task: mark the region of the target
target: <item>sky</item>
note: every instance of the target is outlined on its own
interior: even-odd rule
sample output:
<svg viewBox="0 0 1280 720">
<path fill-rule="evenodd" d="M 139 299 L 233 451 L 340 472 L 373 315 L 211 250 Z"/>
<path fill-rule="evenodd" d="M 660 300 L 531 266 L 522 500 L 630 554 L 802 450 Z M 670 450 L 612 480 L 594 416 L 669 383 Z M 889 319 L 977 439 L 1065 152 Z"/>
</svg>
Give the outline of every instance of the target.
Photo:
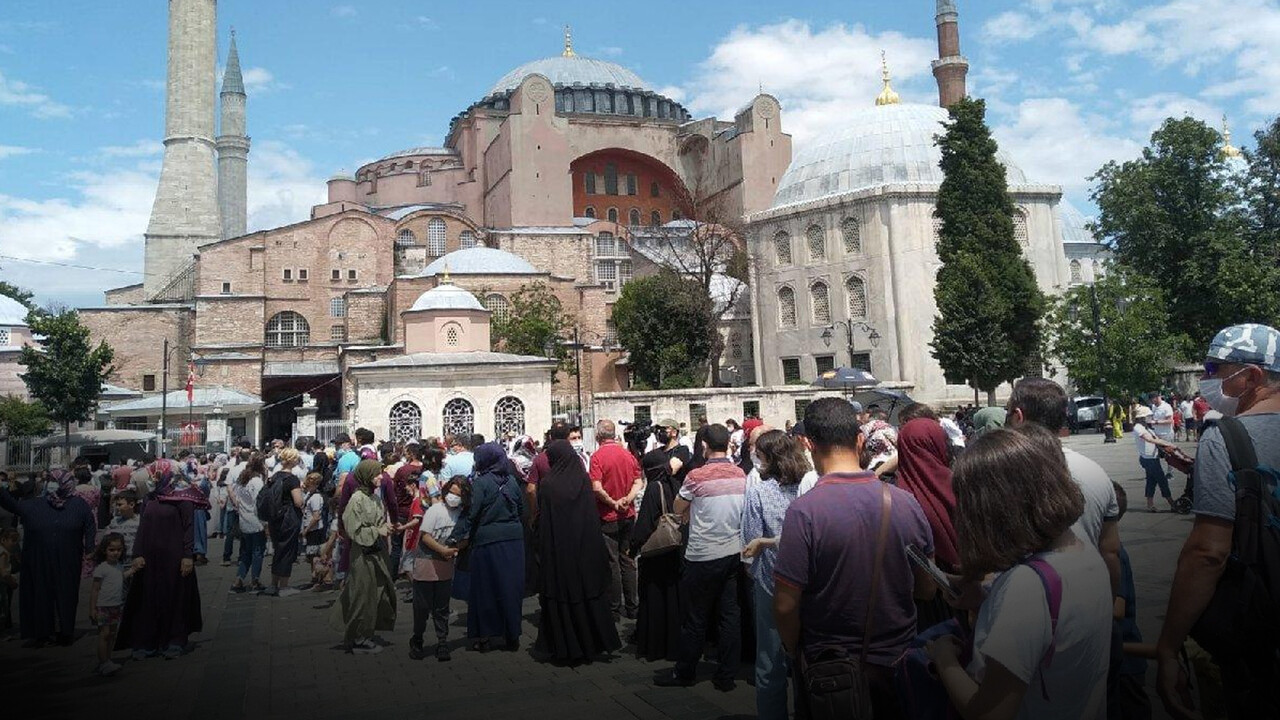
<svg viewBox="0 0 1280 720">
<path fill-rule="evenodd" d="M 795 146 L 842 127 L 842 117 L 872 102 L 880 87 L 880 52 L 884 51 L 903 102 L 937 103 L 929 62 L 937 56 L 932 0 L 696 3 L 653 0 L 642 3 L 482 0 L 465 3 L 403 0 L 223 0 L 218 3 L 219 71 L 234 27 L 249 98 L 249 225 L 251 231 L 303 220 L 324 197 L 326 178 L 403 148 L 442 144 L 451 118 L 479 99 L 499 77 L 524 62 L 561 52 L 564 24 L 571 24 L 577 54 L 621 63 L 698 116 L 730 117 L 762 88 L 781 100 L 783 130 L 793 134 Z M 104 289 L 141 282 L 143 239 L 162 159 L 168 4 L 160 0 L 0 0 L 0 278 L 33 290 L 40 304 L 99 305 Z M 969 93 L 985 99 L 995 137 L 1033 181 L 1061 184 L 1069 199 L 1089 214 L 1089 176 L 1108 161 L 1134 159 L 1164 117 L 1190 115 L 1219 127 L 1226 113 L 1239 146 L 1280 111 L 1280 0 L 958 0 L 963 53 L 970 60 Z"/>
</svg>

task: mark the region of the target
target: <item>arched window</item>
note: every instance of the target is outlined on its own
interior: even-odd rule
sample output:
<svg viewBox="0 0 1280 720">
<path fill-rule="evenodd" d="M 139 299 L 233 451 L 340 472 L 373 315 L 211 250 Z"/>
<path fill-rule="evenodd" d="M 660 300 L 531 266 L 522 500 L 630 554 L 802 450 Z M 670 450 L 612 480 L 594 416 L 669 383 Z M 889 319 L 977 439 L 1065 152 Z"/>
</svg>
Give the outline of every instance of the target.
<svg viewBox="0 0 1280 720">
<path fill-rule="evenodd" d="M 814 324 L 820 326 L 829 326 L 831 323 L 830 294 L 828 286 L 823 282 L 816 282 L 810 288 L 811 313 Z"/>
<path fill-rule="evenodd" d="M 271 347 L 297 347 L 307 345 L 309 341 L 309 326 L 304 316 L 292 311 L 284 311 L 272 316 L 266 326 L 266 346 Z"/>
<path fill-rule="evenodd" d="M 341 318 L 346 316 L 346 301 L 344 297 L 339 296 L 330 299 L 330 313 L 332 318 Z"/>
<path fill-rule="evenodd" d="M 867 299 L 865 282 L 861 277 L 854 275 L 845 280 L 849 318 L 861 320 L 867 318 Z"/>
<path fill-rule="evenodd" d="M 484 303 L 484 307 L 491 312 L 491 319 L 495 322 L 504 321 L 509 317 L 510 309 L 510 303 L 505 297 L 499 294 L 490 294 L 485 297 Z"/>
<path fill-rule="evenodd" d="M 471 231 L 465 230 L 460 233 L 460 241 L 459 243 L 460 249 L 467 249 L 474 248 L 477 243 L 475 234 Z"/>
<path fill-rule="evenodd" d="M 1069 267 L 1070 275 L 1070 282 L 1077 284 L 1083 282 L 1082 263 L 1077 259 L 1073 259 L 1070 263 Z"/>
<path fill-rule="evenodd" d="M 862 251 L 862 243 L 860 235 L 860 225 L 857 219 L 851 217 L 846 219 L 842 222 L 841 227 L 844 248 L 845 254 L 860 254 Z"/>
<path fill-rule="evenodd" d="M 498 400 L 495 406 L 495 420 L 494 435 L 495 439 L 503 437 L 508 434 L 515 436 L 523 435 L 525 431 L 525 409 L 524 404 L 520 399 L 513 396 L 505 396 Z"/>
<path fill-rule="evenodd" d="M 778 265 L 788 265 L 792 264 L 791 237 L 784 231 L 780 231 L 774 237 L 775 252 Z"/>
<path fill-rule="evenodd" d="M 399 231 L 396 240 L 396 245 L 400 247 L 412 246 L 416 244 L 417 240 L 416 236 L 411 229 L 406 228 Z"/>
<path fill-rule="evenodd" d="M 632 208 L 629 213 L 629 224 L 634 227 L 641 225 L 641 214 L 639 209 Z"/>
<path fill-rule="evenodd" d="M 822 261 L 826 259 L 826 253 L 825 234 L 822 228 L 817 225 L 811 225 L 806 232 L 807 241 L 809 252 L 810 260 L 815 261 Z"/>
<path fill-rule="evenodd" d="M 662 225 L 662 216 L 661 211 L 655 210 L 651 212 L 650 219 L 650 224 L 655 227 Z"/>
<path fill-rule="evenodd" d="M 444 337 L 446 346 L 451 347 L 456 347 L 460 345 L 462 337 L 462 331 L 460 326 L 455 323 L 450 323 L 444 327 Z"/>
<path fill-rule="evenodd" d="M 796 325 L 796 307 L 794 290 L 790 287 L 784 286 L 778 290 L 779 320 L 781 328 L 794 328 Z"/>
<path fill-rule="evenodd" d="M 444 435 L 470 435 L 474 433 L 474 409 L 470 402 L 462 398 L 454 398 L 445 403 L 442 412 L 442 429 Z"/>
<path fill-rule="evenodd" d="M 1025 246 L 1029 244 L 1028 217 L 1026 211 L 1020 208 L 1015 208 L 1013 219 L 1014 225 L 1014 236 L 1018 243 Z"/>
<path fill-rule="evenodd" d="M 402 401 L 395 404 L 389 412 L 388 433 L 391 441 L 412 442 L 422 437 L 421 411 L 418 405 L 409 401 Z"/>
<path fill-rule="evenodd" d="M 617 209 L 610 207 L 607 212 L 607 218 L 609 222 L 618 222 L 619 214 Z"/>
<path fill-rule="evenodd" d="M 433 218 L 429 221 L 427 230 L 428 246 L 428 254 L 434 256 L 443 256 L 446 252 L 446 225 L 444 220 L 440 218 Z"/>
<path fill-rule="evenodd" d="M 654 198 L 660 197 L 660 184 L 656 181 L 652 181 L 650 187 L 650 196 Z"/>
<path fill-rule="evenodd" d="M 596 212 L 595 208 L 591 206 L 587 206 L 584 211 L 584 217 L 595 219 L 596 217 Z"/>
</svg>

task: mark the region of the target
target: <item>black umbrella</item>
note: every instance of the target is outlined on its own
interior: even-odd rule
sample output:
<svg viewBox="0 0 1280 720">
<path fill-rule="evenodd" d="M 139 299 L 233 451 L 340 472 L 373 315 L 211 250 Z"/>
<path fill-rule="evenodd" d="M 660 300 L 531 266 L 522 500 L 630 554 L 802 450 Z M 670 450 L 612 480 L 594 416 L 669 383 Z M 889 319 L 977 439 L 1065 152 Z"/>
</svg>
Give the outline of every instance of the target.
<svg viewBox="0 0 1280 720">
<path fill-rule="evenodd" d="M 893 425 L 897 425 L 899 413 L 907 406 L 915 401 L 903 391 L 879 388 L 861 389 L 848 398 L 859 403 L 868 411 L 874 407 L 885 410 L 888 415 L 888 422 Z"/>
<path fill-rule="evenodd" d="M 812 382 L 812 386 L 830 389 L 850 390 L 878 385 L 879 381 L 868 371 L 856 368 L 840 367 L 822 373 Z"/>
</svg>

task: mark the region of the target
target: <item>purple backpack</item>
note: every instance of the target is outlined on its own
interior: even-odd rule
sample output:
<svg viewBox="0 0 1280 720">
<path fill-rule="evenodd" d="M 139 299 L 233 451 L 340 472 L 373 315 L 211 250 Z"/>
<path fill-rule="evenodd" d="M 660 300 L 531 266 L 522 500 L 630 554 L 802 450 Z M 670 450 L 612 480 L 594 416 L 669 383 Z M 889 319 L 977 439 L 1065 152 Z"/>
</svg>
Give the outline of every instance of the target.
<svg viewBox="0 0 1280 720">
<path fill-rule="evenodd" d="M 924 646 L 929 642 L 947 635 L 955 635 L 961 639 L 964 647 L 959 658 L 962 664 L 968 665 L 973 655 L 973 637 L 954 619 L 927 629 L 920 633 L 894 664 L 895 681 L 905 717 L 911 720 L 959 720 L 960 716 L 954 707 Z M 1062 581 L 1060 576 L 1039 554 L 1021 563 L 1036 571 L 1044 587 L 1051 620 L 1051 642 L 1041 662 L 1041 694 L 1048 701 L 1048 694 L 1043 672 L 1050 667 L 1056 649 L 1056 635 L 1062 599 Z"/>
</svg>

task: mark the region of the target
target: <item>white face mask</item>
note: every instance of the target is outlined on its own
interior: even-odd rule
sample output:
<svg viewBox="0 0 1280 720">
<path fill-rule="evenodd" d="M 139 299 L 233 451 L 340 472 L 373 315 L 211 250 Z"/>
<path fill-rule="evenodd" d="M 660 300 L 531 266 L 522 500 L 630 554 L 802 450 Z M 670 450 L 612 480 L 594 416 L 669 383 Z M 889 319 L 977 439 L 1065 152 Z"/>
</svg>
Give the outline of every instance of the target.
<svg viewBox="0 0 1280 720">
<path fill-rule="evenodd" d="M 751 463 L 754 468 L 763 472 L 763 467 L 764 463 L 761 457 L 758 453 L 753 450 L 750 455 Z"/>
<path fill-rule="evenodd" d="M 1210 407 L 1228 417 L 1236 415 L 1239 403 L 1239 398 L 1226 395 L 1222 388 L 1224 383 L 1242 372 L 1248 368 L 1242 368 L 1226 378 L 1199 379 L 1199 391 Z"/>
<path fill-rule="evenodd" d="M 462 502 L 462 498 L 458 495 L 453 493 L 448 493 L 445 497 L 445 502 L 448 507 L 452 508 L 456 508 L 460 506 Z"/>
<path fill-rule="evenodd" d="M 584 447 L 583 441 L 579 440 L 571 441 L 571 445 L 576 452 L 582 452 Z"/>
<path fill-rule="evenodd" d="M 59 488 L 59 483 L 55 481 L 46 481 L 44 488 L 44 492 L 47 494 L 56 494 Z"/>
</svg>

